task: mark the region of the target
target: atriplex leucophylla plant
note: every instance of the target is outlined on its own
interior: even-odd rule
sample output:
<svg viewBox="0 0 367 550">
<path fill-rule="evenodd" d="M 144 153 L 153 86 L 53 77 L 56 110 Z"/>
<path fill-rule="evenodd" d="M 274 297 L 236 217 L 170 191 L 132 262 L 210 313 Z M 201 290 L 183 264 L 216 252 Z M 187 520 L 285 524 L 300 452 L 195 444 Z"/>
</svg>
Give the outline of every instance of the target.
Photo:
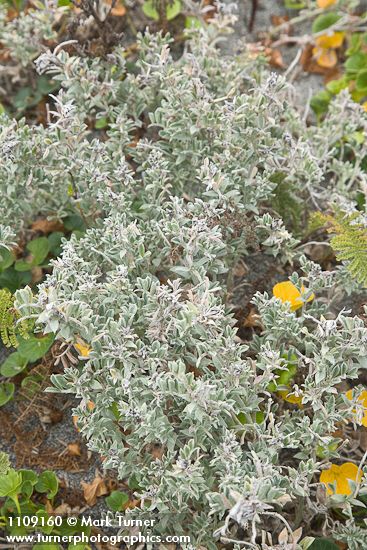
<svg viewBox="0 0 367 550">
<path fill-rule="evenodd" d="M 243 211 L 257 213 L 262 204 L 282 185 L 307 206 L 323 206 L 333 192 L 351 195 L 367 182 L 360 163 L 366 154 L 366 143 L 354 137 L 366 127 L 360 107 L 349 101 L 346 92 L 337 97 L 321 127 L 308 128 L 294 106 L 290 87 L 277 75 L 267 73 L 258 61 L 251 61 L 245 51 L 235 57 L 222 56 L 216 45 L 230 17 L 226 16 L 205 28 L 193 30 L 183 55 L 175 61 L 169 50 L 170 38 L 147 34 L 139 39 L 139 53 L 134 72 L 127 71 L 124 48 L 118 47 L 105 58 L 88 58 L 68 53 L 61 45 L 40 55 L 36 61 L 37 70 L 42 74 L 46 73 L 61 84 L 62 90 L 52 101 L 49 125 L 28 127 L 23 121 L 17 122 L 4 115 L 0 121 L 0 188 L 2 199 L 0 214 L 2 223 L 18 231 L 38 214 L 61 218 L 76 208 L 92 226 L 101 214 L 96 199 L 99 190 L 106 186 L 118 193 L 124 185 L 119 166 L 122 155 L 128 155 L 138 166 L 135 177 L 139 180 L 150 152 L 162 152 L 168 171 L 167 184 L 174 195 L 205 198 L 221 195 L 224 202 Z M 94 120 L 105 120 L 108 141 L 101 139 L 90 123 Z M 345 139 L 353 149 L 354 163 L 345 162 Z M 138 133 L 144 134 L 135 147 Z M 17 56 L 9 41 L 11 55 Z M 70 41 L 67 49 L 72 50 L 74 41 Z M 46 10 L 42 17 L 54 13 Z"/>
<path fill-rule="evenodd" d="M 331 457 L 343 457 L 344 447 L 329 449 L 336 428 L 352 418 L 356 407 L 337 390 L 342 380 L 357 378 L 359 369 L 366 367 L 367 330 L 361 319 L 342 312 L 332 319 L 320 296 L 338 282 L 336 274 L 325 274 L 301 257 L 306 276 L 293 275 L 293 283 L 320 294 L 297 313 L 275 298 L 257 294 L 254 299 L 263 319 L 264 333 L 253 341 L 251 349 L 240 343 L 225 301 L 225 276 L 237 256 L 252 246 L 254 239 L 275 254 L 294 255 L 295 239 L 269 207 L 279 181 L 285 182 L 305 205 L 324 206 L 332 192 L 353 195 L 365 181 L 361 165 L 345 165 L 341 183 L 334 162 L 343 158 L 334 137 L 326 138 L 336 112 L 350 108 L 345 96 L 338 97 L 324 127 L 308 129 L 288 99 L 288 88 L 282 78 L 269 74 L 242 55 L 227 59 L 215 47 L 222 22 L 220 13 L 212 25 L 197 31 L 178 61 L 171 57 L 168 38 L 148 34 L 140 39 L 140 54 L 134 74 L 126 70 L 124 51 L 119 47 L 106 59 L 85 59 L 61 50 L 43 54 L 36 65 L 62 83 L 49 127 L 38 130 L 4 119 L 4 134 L 12 137 L 7 162 L 2 165 L 2 181 L 12 183 L 3 216 L 10 226 L 21 187 L 27 182 L 34 195 L 36 211 L 24 205 L 26 219 L 39 212 L 59 216 L 78 205 L 92 226 L 81 238 L 72 237 L 35 297 L 28 288 L 17 292 L 15 306 L 24 318 L 33 318 L 41 331 L 52 332 L 71 346 L 79 339 L 86 344 L 81 366 L 66 368 L 64 374 L 53 377 L 54 391 L 73 393 L 81 400 L 74 414 L 90 448 L 105 457 L 104 467 L 116 468 L 121 478 L 134 478 L 141 507 L 130 513 L 157 517 L 157 533 L 188 532 L 194 544 L 215 548 L 215 539 L 232 540 L 241 526 L 250 547 L 261 548 L 261 530 L 287 530 L 290 547 L 297 547 L 288 517 L 326 515 L 329 532 L 338 527 L 320 495 L 316 475 Z M 293 357 L 299 374 L 291 392 L 302 401 L 303 409 L 287 407 L 269 388 Z M 95 117 L 108 120 L 107 140 L 93 139 L 85 120 Z M 361 129 L 361 113 L 356 105 L 348 118 L 348 131 Z M 351 499 L 333 497 L 327 503 L 341 506 L 350 517 Z M 355 159 L 366 154 L 365 145 L 356 140 Z M 145 134 L 136 145 L 133 140 L 138 130 Z"/>
</svg>

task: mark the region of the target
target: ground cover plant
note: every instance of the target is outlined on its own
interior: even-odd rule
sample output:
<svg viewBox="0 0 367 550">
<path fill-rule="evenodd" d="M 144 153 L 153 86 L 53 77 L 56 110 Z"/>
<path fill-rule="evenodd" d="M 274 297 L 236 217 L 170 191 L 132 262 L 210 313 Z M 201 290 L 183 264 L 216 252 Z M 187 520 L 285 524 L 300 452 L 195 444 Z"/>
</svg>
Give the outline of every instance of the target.
<svg viewBox="0 0 367 550">
<path fill-rule="evenodd" d="M 204 17 L 188 29 L 180 52 L 166 31 L 139 33 L 134 51 L 116 42 L 98 56 L 79 49 L 76 40 L 41 50 L 34 63 L 39 75 L 52 79 L 58 92 L 50 97 L 47 124 L 32 125 L 2 114 L 1 241 L 4 270 L 14 262 L 14 247 L 39 215 L 65 225 L 66 218 L 80 221 L 61 235 L 55 260 L 49 257 L 42 282 L 16 290 L 4 286 L 1 297 L 2 340 L 16 349 L 2 366 L 1 375 L 27 360 L 24 350 L 43 341 L 56 346 L 61 372 L 52 374 L 48 391 L 75 395 L 79 404 L 70 412 L 89 449 L 101 455 L 105 470 L 114 470 L 134 493 L 135 505 L 128 511 L 133 517 L 156 518 L 155 534 L 189 534 L 193 547 L 243 546 L 256 549 L 357 548 L 366 543 L 366 457 L 363 440 L 366 410 L 367 325 L 362 293 L 366 286 L 366 113 L 345 88 L 336 95 L 319 124 L 309 123 L 307 110 L 299 108 L 287 79 L 268 70 L 265 60 L 247 49 L 225 56 L 218 46 L 231 31 L 233 15 L 218 4 L 209 22 Z M 253 287 L 246 295 L 253 316 L 242 316 L 235 281 L 242 263 L 257 257 L 257 265 L 270 261 L 275 270 L 265 292 Z M 15 259 L 14 271 L 38 267 L 49 254 L 45 235 L 37 247 L 30 241 L 24 258 Z M 327 263 L 314 259 L 313 246 L 325 248 L 331 256 Z M 125 495 L 108 497 L 113 510 L 124 507 Z M 343 306 L 351 294 L 359 307 L 353 313 Z M 3 393 L 9 397 L 9 382 L 3 382 Z"/>
</svg>

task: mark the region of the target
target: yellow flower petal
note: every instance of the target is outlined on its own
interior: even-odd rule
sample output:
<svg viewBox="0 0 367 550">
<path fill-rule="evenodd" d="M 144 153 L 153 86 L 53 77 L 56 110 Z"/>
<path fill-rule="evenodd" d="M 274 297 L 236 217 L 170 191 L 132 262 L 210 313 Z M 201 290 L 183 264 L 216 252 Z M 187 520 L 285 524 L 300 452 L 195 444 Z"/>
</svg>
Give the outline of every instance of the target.
<svg viewBox="0 0 367 550">
<path fill-rule="evenodd" d="M 320 36 L 315 39 L 316 47 L 323 49 L 334 49 L 338 48 L 343 44 L 345 33 L 339 31 L 328 34 L 325 34 Z"/>
<path fill-rule="evenodd" d="M 349 480 L 353 481 L 357 483 L 361 481 L 362 477 L 362 473 L 358 471 L 357 465 L 349 462 L 346 462 L 340 466 L 333 464 L 331 466 L 328 470 L 323 470 L 320 475 L 320 482 L 325 484 L 328 494 L 334 494 L 333 489 L 327 485 L 335 482 L 336 486 L 335 494 L 350 495 L 352 490 L 349 484 Z"/>
<path fill-rule="evenodd" d="M 340 475 L 341 475 L 351 480 L 356 481 L 357 479 L 358 470 L 358 466 L 356 464 L 349 462 L 347 462 L 342 464 L 339 468 Z M 362 475 L 360 471 L 359 474 L 358 481 L 362 481 L 361 480 Z"/>
<path fill-rule="evenodd" d="M 281 398 L 288 402 L 294 404 L 301 404 L 302 402 L 302 396 L 297 396 L 293 393 L 290 393 L 290 390 L 282 390 L 278 392 Z"/>
<path fill-rule="evenodd" d="M 367 101 L 362 104 L 363 109 L 367 112 Z"/>
<path fill-rule="evenodd" d="M 291 306 L 290 310 L 295 311 L 303 306 L 303 301 L 301 295 L 301 293 L 294 284 L 290 281 L 285 281 L 276 284 L 273 288 L 273 295 L 284 303 L 289 302 Z M 315 297 L 313 293 L 307 300 L 307 302 L 311 302 Z M 304 293 L 305 289 L 302 285 L 301 291 Z"/>
<path fill-rule="evenodd" d="M 334 50 L 317 47 L 312 51 L 318 65 L 325 68 L 330 68 L 334 67 L 337 63 L 337 56 Z"/>
<path fill-rule="evenodd" d="M 334 466 L 333 464 L 330 469 L 324 470 L 321 471 L 320 478 L 320 482 L 324 484 L 326 486 L 326 490 L 328 494 L 333 494 L 333 490 L 327 485 L 329 484 L 333 484 L 336 480 L 336 475 L 333 468 Z"/>
<path fill-rule="evenodd" d="M 317 0 L 317 6 L 322 9 L 325 9 L 335 4 L 336 2 L 336 0 Z"/>
<path fill-rule="evenodd" d="M 367 427 L 367 391 L 362 391 L 358 399 L 358 403 L 359 402 L 363 405 L 364 409 L 364 414 L 362 419 L 361 422 L 363 426 Z M 351 402 L 353 399 L 353 390 L 351 389 L 346 392 L 346 396 Z M 356 414 L 356 410 L 355 408 L 352 412 Z"/>
<path fill-rule="evenodd" d="M 362 473 L 358 471 L 358 466 L 353 463 L 347 462 L 340 466 L 340 471 L 339 477 L 337 481 L 337 492 L 340 494 L 344 494 L 348 495 L 352 493 L 352 490 L 347 480 L 351 480 L 358 484 L 362 478 Z"/>
<path fill-rule="evenodd" d="M 83 342 L 84 343 L 79 342 L 75 344 L 74 345 L 75 349 L 79 352 L 80 356 L 86 358 L 89 356 L 91 349 L 91 347 Z"/>
</svg>

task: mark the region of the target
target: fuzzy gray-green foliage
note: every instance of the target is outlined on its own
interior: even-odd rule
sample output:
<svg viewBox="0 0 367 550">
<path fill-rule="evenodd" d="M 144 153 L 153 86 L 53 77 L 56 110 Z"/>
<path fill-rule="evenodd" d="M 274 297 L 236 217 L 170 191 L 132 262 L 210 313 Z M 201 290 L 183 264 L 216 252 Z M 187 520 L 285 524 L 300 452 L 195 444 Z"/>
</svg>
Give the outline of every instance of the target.
<svg viewBox="0 0 367 550">
<path fill-rule="evenodd" d="M 141 40 L 136 73 L 127 73 L 122 49 L 118 48 L 106 60 L 82 58 L 62 51 L 45 53 L 37 60 L 38 71 L 51 73 L 62 85 L 50 126 L 30 130 L 23 124 L 3 119 L 4 130 L 11 138 L 9 161 L 1 166 L 3 181 L 11 184 L 2 214 L 10 226 L 12 207 L 20 202 L 19 189 L 27 183 L 34 194 L 33 206 L 19 206 L 26 219 L 39 212 L 59 216 L 78 205 L 85 213 L 91 226 L 81 238 L 72 237 L 35 296 L 28 288 L 17 292 L 15 306 L 25 317 L 33 316 L 40 330 L 54 333 L 71 349 L 79 338 L 91 347 L 91 353 L 77 366 L 66 367 L 64 374 L 53 377 L 54 391 L 73 393 L 81 400 L 75 412 L 89 447 L 105 457 L 104 467 L 116 468 L 121 478 L 135 478 L 136 494 L 144 506 L 132 513 L 159 518 L 155 530 L 162 533 L 189 533 L 194 544 L 215 548 L 215 541 L 232 539 L 240 525 L 250 548 L 265 548 L 258 540 L 262 530 L 289 528 L 283 506 L 309 518 L 327 513 L 327 507 L 319 498 L 317 476 L 329 457 L 342 457 L 343 449 L 331 451 L 328 446 L 337 427 L 351 418 L 353 406 L 337 389 L 342 381 L 358 377 L 358 369 L 366 367 L 367 330 L 361 319 L 341 312 L 333 319 L 322 299 L 306 303 L 299 314 L 266 293 L 254 296 L 265 328 L 249 349 L 240 342 L 225 301 L 225 280 L 236 258 L 256 242 L 280 258 L 293 258 L 296 240 L 269 206 L 278 181 L 286 182 L 300 200 L 325 204 L 331 192 L 346 193 L 344 182 L 328 179 L 337 154 L 334 140 L 326 138 L 333 121 L 333 113 L 322 128 L 307 129 L 295 108 L 288 102 L 288 87 L 280 77 L 267 73 L 244 54 L 226 59 L 215 47 L 223 21 L 220 14 L 211 26 L 197 32 L 178 61 L 171 58 L 167 38 L 147 33 Z M 305 276 L 293 275 L 293 283 L 312 292 L 333 292 L 340 280 L 337 273 L 322 273 L 315 264 L 300 257 Z M 299 377 L 291 391 L 302 398 L 304 409 L 287 405 L 268 388 L 295 355 Z M 93 139 L 83 122 L 89 116 L 108 119 L 107 140 Z M 343 173 L 350 175 L 348 192 L 359 187 L 364 174 L 348 165 Z M 348 121 L 348 132 L 359 128 L 360 111 L 353 111 Z M 334 110 L 347 109 L 344 96 L 336 101 Z M 134 146 L 133 139 L 140 127 L 146 135 Z M 362 155 L 366 145 L 356 143 L 356 155 Z M 331 514 L 327 516 L 330 530 L 337 527 Z M 350 499 L 342 497 L 344 510 L 350 510 Z M 317 458 L 316 449 L 322 447 L 326 459 Z M 334 496 L 327 505 L 341 504 Z M 90 400 L 96 405 L 92 411 L 86 406 Z M 289 532 L 289 548 L 295 548 Z M 295 456 L 292 462 L 284 449 Z"/>
</svg>

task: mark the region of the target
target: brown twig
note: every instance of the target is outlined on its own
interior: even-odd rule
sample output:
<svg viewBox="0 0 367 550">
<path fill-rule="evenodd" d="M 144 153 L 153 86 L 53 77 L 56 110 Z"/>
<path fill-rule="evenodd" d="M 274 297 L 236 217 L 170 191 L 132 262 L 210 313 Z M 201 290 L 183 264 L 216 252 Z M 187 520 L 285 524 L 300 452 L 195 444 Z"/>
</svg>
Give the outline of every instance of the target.
<svg viewBox="0 0 367 550">
<path fill-rule="evenodd" d="M 250 19 L 248 24 L 248 28 L 249 32 L 252 32 L 254 27 L 256 17 L 256 13 L 258 8 L 258 0 L 251 0 L 252 4 Z"/>
</svg>

